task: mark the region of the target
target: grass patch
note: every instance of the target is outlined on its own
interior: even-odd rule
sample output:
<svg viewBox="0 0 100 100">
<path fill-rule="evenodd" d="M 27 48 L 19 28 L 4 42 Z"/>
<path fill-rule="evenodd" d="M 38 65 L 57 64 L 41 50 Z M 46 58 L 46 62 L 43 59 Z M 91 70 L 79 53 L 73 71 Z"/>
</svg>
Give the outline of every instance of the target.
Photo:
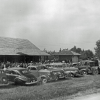
<svg viewBox="0 0 100 100">
<path fill-rule="evenodd" d="M 3 87 L 0 92 L 0 96 L 1 100 L 47 100 L 60 97 L 65 96 L 69 96 L 74 94 L 78 94 L 77 93 L 82 91 L 86 91 L 90 89 L 92 90 L 100 88 L 100 75 L 94 76 L 91 75 L 87 76 L 78 78 L 74 78 L 70 80 L 64 80 L 56 82 L 50 83 L 44 84 L 46 85 L 34 86 L 16 86 L 12 88 L 7 88 L 3 89 Z"/>
</svg>

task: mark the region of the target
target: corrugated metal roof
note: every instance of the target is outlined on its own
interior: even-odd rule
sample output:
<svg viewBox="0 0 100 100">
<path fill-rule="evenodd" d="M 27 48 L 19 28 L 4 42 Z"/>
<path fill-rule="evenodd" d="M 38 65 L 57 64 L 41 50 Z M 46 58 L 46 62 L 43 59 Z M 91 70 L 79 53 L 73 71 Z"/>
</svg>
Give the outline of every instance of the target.
<svg viewBox="0 0 100 100">
<path fill-rule="evenodd" d="M 0 55 L 18 55 L 20 54 L 17 54 L 16 49 L 12 48 L 0 48 Z"/>
<path fill-rule="evenodd" d="M 81 54 L 71 51 L 73 55 L 81 55 Z"/>
<path fill-rule="evenodd" d="M 46 53 L 41 51 L 41 50 L 28 40 L 26 39 L 12 38 L 4 37 L 0 37 L 0 55 L 19 55 L 23 54 L 28 55 L 50 55 Z"/>
<path fill-rule="evenodd" d="M 36 49 L 40 49 L 38 48 L 32 43 L 28 40 L 26 39 L 12 38 L 4 37 L 0 37 L 0 48 L 18 48 L 19 49 L 23 48 L 27 48 L 30 49 L 28 48 Z"/>
<path fill-rule="evenodd" d="M 51 55 L 79 55 L 81 54 L 68 50 L 63 50 L 60 52 L 56 52 Z"/>
<path fill-rule="evenodd" d="M 46 53 L 36 49 L 21 49 L 17 51 L 17 54 L 21 54 L 25 55 L 23 54 L 28 55 L 34 55 L 32 54 L 37 55 L 42 55 L 40 56 L 45 55 L 50 55 Z"/>
</svg>

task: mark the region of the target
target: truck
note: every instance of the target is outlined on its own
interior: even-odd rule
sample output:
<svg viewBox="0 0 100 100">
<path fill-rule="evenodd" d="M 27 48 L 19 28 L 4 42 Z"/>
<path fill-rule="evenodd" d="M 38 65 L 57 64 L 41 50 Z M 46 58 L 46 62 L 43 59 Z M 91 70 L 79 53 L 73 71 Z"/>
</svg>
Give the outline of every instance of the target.
<svg viewBox="0 0 100 100">
<path fill-rule="evenodd" d="M 92 61 L 93 60 L 84 60 L 80 66 L 78 66 L 78 68 L 83 75 L 92 74 L 92 75 L 96 75 L 100 73 L 100 69 L 99 62 L 98 64 L 96 60 Z"/>
</svg>

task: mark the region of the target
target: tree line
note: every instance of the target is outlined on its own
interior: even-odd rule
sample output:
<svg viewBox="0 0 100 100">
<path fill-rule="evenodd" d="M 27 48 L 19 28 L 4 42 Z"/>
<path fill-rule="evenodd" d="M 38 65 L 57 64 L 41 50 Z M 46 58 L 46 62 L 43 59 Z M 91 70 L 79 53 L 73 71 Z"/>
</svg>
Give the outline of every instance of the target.
<svg viewBox="0 0 100 100">
<path fill-rule="evenodd" d="M 93 51 L 88 49 L 89 50 L 86 50 L 79 48 L 75 46 L 70 49 L 71 51 L 81 54 L 80 57 L 80 59 L 87 60 L 85 59 L 89 59 L 93 57 L 98 57 L 100 60 L 100 40 L 96 41 L 96 47 L 94 48 L 95 52 L 94 54 Z M 56 50 L 52 51 L 47 51 L 45 48 L 44 51 L 50 54 L 54 53 L 55 51 Z M 61 51 L 61 47 L 59 51 L 60 53 Z M 68 49 L 67 48 L 67 50 L 68 50 Z"/>
<path fill-rule="evenodd" d="M 70 49 L 70 50 L 75 52 L 81 54 L 80 57 L 80 59 L 85 59 L 83 60 L 88 59 L 89 59 L 93 57 L 94 57 L 94 53 L 90 50 L 83 50 L 85 49 L 82 50 L 81 48 L 77 48 L 75 45 L 74 47 Z"/>
</svg>

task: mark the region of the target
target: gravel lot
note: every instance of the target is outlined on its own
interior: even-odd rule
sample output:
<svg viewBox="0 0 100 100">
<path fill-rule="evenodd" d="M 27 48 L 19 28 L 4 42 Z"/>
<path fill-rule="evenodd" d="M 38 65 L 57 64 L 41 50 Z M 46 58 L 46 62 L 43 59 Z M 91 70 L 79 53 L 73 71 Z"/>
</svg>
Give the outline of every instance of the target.
<svg viewBox="0 0 100 100">
<path fill-rule="evenodd" d="M 57 82 L 48 83 L 43 85 L 40 85 L 36 86 L 38 85 L 24 86 L 20 86 L 12 85 L 0 87 L 1 88 L 0 93 L 0 100 L 51 100 L 49 99 L 56 100 L 64 100 L 64 97 L 68 98 L 66 99 L 73 98 L 75 96 L 80 96 L 82 94 L 87 94 L 91 93 L 98 92 L 98 91 L 100 88 L 100 75 L 92 76 L 94 75 L 88 75 L 84 77 L 79 77 L 68 80 L 61 80 Z"/>
</svg>

